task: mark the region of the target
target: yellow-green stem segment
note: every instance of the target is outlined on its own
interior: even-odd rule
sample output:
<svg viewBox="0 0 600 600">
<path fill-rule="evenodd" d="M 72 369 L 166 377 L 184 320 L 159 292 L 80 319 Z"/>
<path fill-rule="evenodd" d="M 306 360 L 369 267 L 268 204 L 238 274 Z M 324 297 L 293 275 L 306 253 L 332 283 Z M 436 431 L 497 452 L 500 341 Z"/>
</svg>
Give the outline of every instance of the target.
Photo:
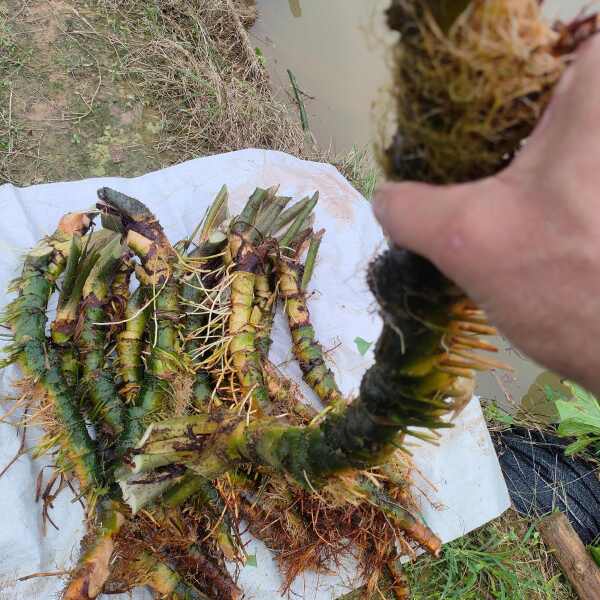
<svg viewBox="0 0 600 600">
<path fill-rule="evenodd" d="M 340 401 L 342 396 L 335 380 L 335 376 L 325 362 L 324 354 L 322 348 L 316 339 L 315 331 L 310 321 L 310 315 L 306 301 L 305 291 L 301 288 L 302 274 L 302 266 L 295 260 L 282 257 L 277 264 L 279 283 L 279 291 L 284 303 L 284 307 L 293 340 L 293 351 L 303 373 L 303 378 L 325 405 Z"/>
</svg>

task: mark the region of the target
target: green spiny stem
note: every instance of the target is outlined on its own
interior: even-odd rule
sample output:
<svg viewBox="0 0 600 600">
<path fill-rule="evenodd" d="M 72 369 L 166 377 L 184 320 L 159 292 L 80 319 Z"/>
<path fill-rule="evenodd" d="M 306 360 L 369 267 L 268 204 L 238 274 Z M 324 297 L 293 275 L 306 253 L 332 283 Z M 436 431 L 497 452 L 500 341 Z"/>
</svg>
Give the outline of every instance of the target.
<svg viewBox="0 0 600 600">
<path fill-rule="evenodd" d="M 255 344 L 256 336 L 256 325 L 258 318 L 255 308 L 254 293 L 257 273 L 260 273 L 269 245 L 262 245 L 258 250 L 254 244 L 256 233 L 255 228 L 243 227 L 245 221 L 235 221 L 229 237 L 229 250 L 235 266 L 231 288 L 231 313 L 228 326 L 231 339 L 228 349 L 244 398 L 248 397 L 251 408 L 262 412 L 268 405 L 268 392 L 265 386 L 260 361 L 260 356 Z M 242 213 L 248 213 L 248 205 L 252 205 L 252 210 L 261 206 L 254 197 L 258 195 L 263 200 L 267 193 L 255 193 Z"/>
<path fill-rule="evenodd" d="M 319 193 L 315 192 L 309 202 L 307 202 L 299 212 L 292 222 L 290 226 L 286 231 L 279 239 L 279 245 L 284 250 L 288 248 L 299 233 L 305 226 L 308 221 L 310 215 L 314 209 L 318 202 L 319 197 Z"/>
<path fill-rule="evenodd" d="M 281 257 L 277 264 L 277 268 L 279 280 L 279 291 L 284 303 L 284 309 L 288 320 L 293 342 L 293 351 L 303 373 L 303 377 L 307 384 L 312 388 L 323 403 L 327 405 L 342 400 L 342 395 L 336 383 L 334 375 L 325 362 L 323 351 L 316 339 L 314 328 L 310 321 L 310 314 L 307 306 L 305 293 L 301 288 L 301 282 L 303 278 L 302 267 L 297 261 Z"/>
<path fill-rule="evenodd" d="M 119 397 L 113 374 L 105 368 L 106 359 L 105 348 L 107 342 L 108 328 L 101 324 L 105 322 L 107 317 L 107 304 L 110 298 L 113 280 L 123 260 L 124 252 L 120 239 L 116 238 L 103 250 L 84 284 L 81 310 L 82 316 L 82 325 L 77 342 L 83 367 L 82 379 L 87 391 L 87 395 L 93 407 L 94 420 L 102 423 L 115 436 L 123 431 L 125 418 L 124 407 Z"/>
<path fill-rule="evenodd" d="M 59 442 L 64 456 L 71 462 L 83 489 L 97 487 L 101 479 L 99 463 L 95 453 L 95 448 L 76 403 L 63 376 L 60 359 L 56 351 L 47 342 L 45 334 L 47 304 L 58 278 L 66 266 L 67 258 L 73 235 L 84 235 L 91 223 L 86 213 L 74 213 L 63 217 L 55 233 L 38 244 L 26 257 L 21 277 L 13 288 L 19 291 L 18 297 L 7 308 L 5 319 L 13 332 L 14 342 L 8 351 L 12 353 L 4 363 L 18 361 L 24 372 L 38 383 L 53 407 L 55 415 L 63 431 Z"/>
<path fill-rule="evenodd" d="M 67 458 L 79 481 L 82 488 L 87 491 L 96 490 L 102 485 L 102 472 L 100 462 L 96 454 L 96 448 L 87 430 L 85 422 L 80 412 L 78 404 L 66 382 L 61 367 L 60 358 L 53 348 L 48 348 L 46 354 L 47 371 L 38 379 L 54 409 L 55 415 L 61 426 L 61 437 L 59 441 L 63 454 Z M 21 363 L 26 373 L 33 357 L 29 354 Z"/>
<path fill-rule="evenodd" d="M 177 256 L 158 221 L 151 211 L 141 202 L 109 188 L 103 188 L 98 191 L 100 202 L 97 207 L 105 212 L 120 216 L 128 247 L 140 258 L 142 266 L 135 271 L 142 285 L 148 286 L 153 302 L 153 318 L 150 325 L 151 351 L 147 361 L 147 370 L 134 406 L 128 410 L 125 429 L 119 440 L 121 451 L 133 446 L 138 440 L 152 416 L 156 417 L 164 407 L 164 402 L 170 390 L 169 383 L 178 371 L 179 362 L 178 355 L 180 350 L 178 324 L 180 314 L 178 282 L 175 278 Z"/>
<path fill-rule="evenodd" d="M 60 355 L 61 371 L 66 384 L 69 388 L 73 388 L 77 386 L 80 378 L 80 365 L 77 351 L 73 344 L 69 344 L 63 348 Z"/>
<path fill-rule="evenodd" d="M 272 343 L 271 338 L 271 332 L 274 318 L 277 295 L 273 281 L 273 270 L 270 261 L 256 274 L 254 288 L 254 310 L 252 316 L 256 330 L 255 346 L 263 360 L 268 358 L 270 348 Z"/>
<path fill-rule="evenodd" d="M 117 334 L 116 348 L 118 367 L 118 372 L 121 382 L 120 394 L 129 404 L 137 397 L 143 380 L 144 369 L 142 357 L 142 349 L 149 308 L 146 305 L 149 292 L 148 287 L 140 286 L 131 294 L 126 306 L 124 318 L 124 329 Z"/>
<path fill-rule="evenodd" d="M 96 533 L 94 540 L 81 557 L 63 596 L 64 600 L 93 600 L 102 593 L 104 585 L 109 575 L 109 567 L 114 550 L 115 541 L 126 519 L 127 507 L 117 502 L 107 501 L 101 506 L 100 515 L 100 524 Z"/>
<path fill-rule="evenodd" d="M 193 498 L 211 512 L 213 519 L 220 519 L 215 532 L 217 542 L 227 559 L 234 560 L 237 555 L 234 530 L 230 517 L 219 493 L 211 481 L 205 477 L 188 470 L 181 480 L 164 492 L 158 505 L 169 508 L 182 505 Z"/>
<path fill-rule="evenodd" d="M 74 250 L 79 253 L 80 244 L 73 242 L 74 238 L 80 238 L 89 226 L 90 222 L 86 214 L 80 213 L 78 223 L 72 223 L 73 215 L 68 215 L 62 219 L 55 233 L 42 241 L 26 255 L 22 276 L 14 282 L 9 290 L 18 292 L 18 296 L 6 309 L 5 320 L 14 332 L 14 343 L 11 349 L 17 358 L 20 351 L 26 350 L 27 342 L 45 343 L 46 308 L 50 295 L 55 288 L 57 279 L 67 266 L 70 251 Z M 38 376 L 44 373 L 44 362 L 30 364 L 29 370 L 35 370 Z M 71 264 L 76 260 L 72 259 Z"/>
<path fill-rule="evenodd" d="M 283 413 L 291 411 L 301 423 L 308 423 L 314 419 L 318 413 L 313 407 L 303 402 L 299 391 L 294 383 L 283 375 L 270 360 L 263 358 L 262 363 L 263 372 L 270 399 L 275 404 L 277 409 Z"/>
<path fill-rule="evenodd" d="M 147 360 L 147 369 L 135 405 L 128 410 L 128 424 L 120 443 L 124 447 L 130 447 L 135 444 L 150 421 L 154 418 L 163 410 L 165 401 L 170 391 L 169 382 L 174 378 L 178 371 L 178 355 L 180 351 L 178 328 L 179 311 L 178 288 L 177 282 L 172 277 L 166 283 L 154 302 L 154 315 L 150 322 L 150 337 L 155 336 L 151 348 L 150 355 Z"/>
<path fill-rule="evenodd" d="M 174 570 L 165 563 L 147 553 L 144 553 L 137 558 L 133 567 L 143 571 L 143 582 L 159 594 L 172 600 L 212 600 L 193 586 L 189 584 Z"/>
<path fill-rule="evenodd" d="M 257 268 L 255 261 L 238 262 L 231 286 L 231 297 L 232 311 L 229 322 L 229 332 L 232 337 L 229 347 L 229 352 L 240 383 L 242 394 L 249 397 L 252 408 L 261 410 L 266 407 L 268 400 L 268 393 L 265 386 L 260 361 L 260 355 L 255 346 L 256 334 L 256 329 L 252 315 L 254 307 L 254 292 L 256 273 L 251 271 Z"/>
<path fill-rule="evenodd" d="M 148 362 L 147 373 L 163 381 L 171 381 L 178 371 L 178 357 L 180 350 L 178 330 L 178 322 L 180 318 L 179 289 L 178 282 L 172 277 L 155 299 L 155 309 L 151 319 L 150 327 L 155 329 L 155 338 Z"/>
</svg>

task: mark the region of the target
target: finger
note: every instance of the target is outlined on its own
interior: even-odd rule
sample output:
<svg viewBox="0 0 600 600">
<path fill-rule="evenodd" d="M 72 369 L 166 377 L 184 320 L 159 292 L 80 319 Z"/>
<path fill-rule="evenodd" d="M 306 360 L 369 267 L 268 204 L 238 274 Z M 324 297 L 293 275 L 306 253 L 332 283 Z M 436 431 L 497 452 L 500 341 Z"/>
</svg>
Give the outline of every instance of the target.
<svg viewBox="0 0 600 600">
<path fill-rule="evenodd" d="M 460 240 L 447 240 L 447 236 L 464 212 L 465 205 L 469 200 L 471 193 L 466 185 L 442 187 L 418 183 L 386 183 L 379 187 L 375 195 L 373 203 L 374 212 L 385 233 L 397 244 L 435 261 L 440 253 L 440 245 L 447 243 L 460 245 Z"/>
<path fill-rule="evenodd" d="M 379 188 L 374 201 L 374 211 L 385 232 L 398 245 L 413 251 L 431 260 L 439 269 L 469 292 L 479 297 L 482 282 L 502 263 L 503 256 L 513 243 L 520 224 L 517 193 L 513 184 L 508 184 L 499 178 L 495 177 L 473 183 L 443 187 L 414 183 L 386 184 Z"/>
</svg>

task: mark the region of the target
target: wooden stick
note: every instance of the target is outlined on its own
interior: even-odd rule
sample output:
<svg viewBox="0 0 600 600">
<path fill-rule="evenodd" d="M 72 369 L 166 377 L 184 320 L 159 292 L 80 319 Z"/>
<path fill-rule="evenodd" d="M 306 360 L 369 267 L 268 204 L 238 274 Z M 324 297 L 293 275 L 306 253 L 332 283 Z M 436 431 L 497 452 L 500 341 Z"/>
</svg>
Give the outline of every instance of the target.
<svg viewBox="0 0 600 600">
<path fill-rule="evenodd" d="M 569 580 L 581 600 L 600 600 L 600 571 L 567 518 L 563 513 L 553 513 L 541 521 L 538 528 L 545 543 L 553 552 L 565 575 Z"/>
</svg>

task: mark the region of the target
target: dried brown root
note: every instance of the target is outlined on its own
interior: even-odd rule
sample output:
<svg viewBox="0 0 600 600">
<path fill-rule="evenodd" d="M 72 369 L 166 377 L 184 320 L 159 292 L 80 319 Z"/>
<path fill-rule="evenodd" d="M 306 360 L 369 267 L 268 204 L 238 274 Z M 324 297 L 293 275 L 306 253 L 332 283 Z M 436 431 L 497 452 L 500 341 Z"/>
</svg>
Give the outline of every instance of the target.
<svg viewBox="0 0 600 600">
<path fill-rule="evenodd" d="M 384 159 L 386 170 L 395 177 L 439 183 L 454 183 L 476 179 L 494 174 L 508 163 L 539 120 L 565 67 L 565 60 L 555 53 L 561 37 L 543 20 L 539 0 L 474 0 L 445 35 L 422 1 L 394 0 L 388 14 L 391 28 L 399 31 L 402 37 L 396 52 L 396 84 L 394 90 L 397 104 L 398 134 Z"/>
<path fill-rule="evenodd" d="M 64 593 L 64 600 L 94 600 L 102 591 L 104 586 L 110 575 L 110 566 L 115 546 L 115 540 L 126 520 L 123 512 L 124 507 L 117 503 L 109 503 L 102 508 L 101 519 L 101 524 L 95 538 L 83 555 Z"/>
<path fill-rule="evenodd" d="M 234 582 L 228 572 L 224 568 L 220 568 L 215 562 L 207 557 L 198 546 L 194 546 L 193 548 L 185 549 L 180 555 L 173 551 L 169 553 L 172 561 L 177 571 L 182 574 L 191 581 L 197 581 L 202 582 L 202 588 L 206 590 L 216 600 L 239 600 L 243 594 Z"/>
</svg>

